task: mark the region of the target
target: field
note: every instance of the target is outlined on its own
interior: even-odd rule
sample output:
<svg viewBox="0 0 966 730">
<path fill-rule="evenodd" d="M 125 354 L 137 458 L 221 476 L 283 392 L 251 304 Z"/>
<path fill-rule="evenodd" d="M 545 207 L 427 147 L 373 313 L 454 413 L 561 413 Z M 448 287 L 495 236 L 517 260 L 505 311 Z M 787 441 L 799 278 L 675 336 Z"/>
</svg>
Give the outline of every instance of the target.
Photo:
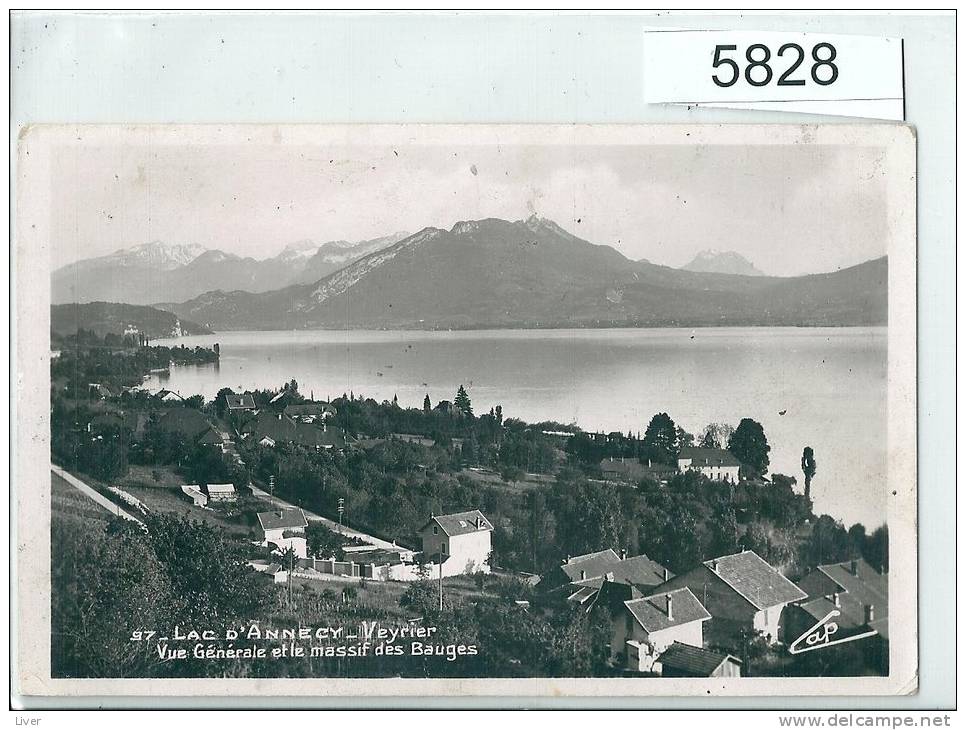
<svg viewBox="0 0 966 730">
<path fill-rule="evenodd" d="M 84 522 L 88 524 L 99 523 L 104 526 L 113 516 L 96 504 L 58 476 L 51 473 L 51 511 L 53 520 Z"/>
</svg>

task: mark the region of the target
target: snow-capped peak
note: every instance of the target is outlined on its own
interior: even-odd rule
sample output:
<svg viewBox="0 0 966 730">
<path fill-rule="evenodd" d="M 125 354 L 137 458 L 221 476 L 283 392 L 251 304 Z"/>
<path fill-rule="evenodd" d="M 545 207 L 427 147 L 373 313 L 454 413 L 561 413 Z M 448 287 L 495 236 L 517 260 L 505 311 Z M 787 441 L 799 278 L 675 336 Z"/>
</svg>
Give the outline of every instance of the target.
<svg viewBox="0 0 966 730">
<path fill-rule="evenodd" d="M 205 247 L 198 244 L 169 244 L 156 240 L 151 242 L 116 251 L 112 256 L 117 259 L 121 265 L 146 265 L 160 269 L 169 270 L 188 264 L 206 251 Z"/>
<path fill-rule="evenodd" d="M 319 249 L 321 245 L 311 240 L 305 239 L 288 244 L 277 257 L 284 260 L 295 260 L 311 258 Z"/>
</svg>

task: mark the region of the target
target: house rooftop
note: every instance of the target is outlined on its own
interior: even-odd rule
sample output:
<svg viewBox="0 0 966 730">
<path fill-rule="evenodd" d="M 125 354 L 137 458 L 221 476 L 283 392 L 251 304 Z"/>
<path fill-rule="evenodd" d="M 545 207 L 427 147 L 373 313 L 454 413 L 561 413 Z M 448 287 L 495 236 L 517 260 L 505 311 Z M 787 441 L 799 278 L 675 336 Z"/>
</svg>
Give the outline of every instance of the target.
<svg viewBox="0 0 966 730">
<path fill-rule="evenodd" d="M 225 394 L 225 399 L 228 409 L 255 409 L 255 404 L 252 395 L 248 393 L 244 393 L 242 394 Z"/>
<path fill-rule="evenodd" d="M 266 512 L 261 512 L 257 514 L 257 518 L 261 527 L 265 531 L 271 530 L 305 528 L 307 525 L 307 521 L 301 508 L 288 508 Z"/>
<path fill-rule="evenodd" d="M 723 663 L 729 659 L 737 664 L 741 664 L 740 660 L 732 656 L 718 653 L 702 648 L 693 646 L 679 642 L 675 642 L 661 655 L 659 660 L 663 667 L 676 669 L 687 675 L 710 677 Z"/>
<path fill-rule="evenodd" d="M 817 620 L 823 619 L 831 610 L 838 610 L 840 614 L 836 621 L 842 628 L 855 629 L 868 625 L 888 639 L 888 575 L 878 571 L 862 559 L 818 566 L 817 571 L 829 578 L 838 588 L 839 605 L 835 605 L 834 596 L 809 592 L 807 600 L 798 605 Z M 873 606 L 874 620 L 867 623 L 866 606 Z M 808 585 L 808 581 L 803 579 L 802 586 Z"/>
<path fill-rule="evenodd" d="M 649 633 L 655 632 L 683 624 L 710 619 L 711 615 L 686 586 L 666 593 L 658 593 L 650 596 L 625 601 L 624 604 L 638 623 Z"/>
<path fill-rule="evenodd" d="M 235 489 L 234 485 L 230 483 L 225 484 L 207 484 L 207 490 L 209 494 L 214 493 L 234 493 Z"/>
<path fill-rule="evenodd" d="M 569 558 L 560 568 L 571 581 L 582 581 L 587 579 L 598 578 L 610 571 L 614 565 L 620 563 L 620 558 L 613 549 L 608 549 Z"/>
<path fill-rule="evenodd" d="M 493 529 L 492 525 L 478 509 L 451 514 L 434 516 L 421 528 L 420 532 L 435 522 L 445 534 L 451 537 L 481 531 L 488 531 Z"/>
<path fill-rule="evenodd" d="M 762 610 L 775 606 L 783 605 L 806 598 L 807 594 L 777 571 L 753 551 L 745 551 L 709 560 L 703 563 L 707 568 L 757 609 Z"/>
<path fill-rule="evenodd" d="M 733 467 L 740 466 L 741 462 L 729 451 L 725 449 L 706 448 L 696 447 L 685 447 L 680 450 L 679 456 L 679 460 L 686 459 L 691 459 L 691 466 L 722 466 Z"/>
</svg>

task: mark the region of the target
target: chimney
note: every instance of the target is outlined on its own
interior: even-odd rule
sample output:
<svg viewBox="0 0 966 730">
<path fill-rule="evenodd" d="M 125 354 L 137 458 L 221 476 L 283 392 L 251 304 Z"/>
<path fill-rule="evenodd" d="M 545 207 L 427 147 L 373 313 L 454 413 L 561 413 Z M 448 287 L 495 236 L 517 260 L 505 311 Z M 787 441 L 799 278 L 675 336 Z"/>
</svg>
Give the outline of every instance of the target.
<svg viewBox="0 0 966 730">
<path fill-rule="evenodd" d="M 586 572 L 585 570 L 581 570 L 580 573 L 580 580 L 585 580 L 586 578 Z"/>
<path fill-rule="evenodd" d="M 856 559 L 852 559 L 850 563 L 850 571 L 853 576 L 858 576 L 858 563 Z"/>
<path fill-rule="evenodd" d="M 718 571 L 718 562 L 716 559 L 711 561 L 711 568 L 713 572 L 717 573 Z"/>
<path fill-rule="evenodd" d="M 667 606 L 667 616 L 669 620 L 673 620 L 672 600 L 672 596 L 669 592 L 666 596 Z"/>
<path fill-rule="evenodd" d="M 865 620 L 866 624 L 871 624 L 875 620 L 874 611 L 874 604 L 865 604 Z"/>
<path fill-rule="evenodd" d="M 840 607 L 840 596 L 838 592 L 833 593 L 833 601 L 834 605 L 836 608 Z"/>
<path fill-rule="evenodd" d="M 664 582 L 667 582 L 670 578 L 669 570 L 665 567 L 663 570 L 664 580 Z"/>
<path fill-rule="evenodd" d="M 626 548 L 622 548 L 620 551 L 620 558 L 622 561 L 627 559 L 627 552 Z"/>
</svg>

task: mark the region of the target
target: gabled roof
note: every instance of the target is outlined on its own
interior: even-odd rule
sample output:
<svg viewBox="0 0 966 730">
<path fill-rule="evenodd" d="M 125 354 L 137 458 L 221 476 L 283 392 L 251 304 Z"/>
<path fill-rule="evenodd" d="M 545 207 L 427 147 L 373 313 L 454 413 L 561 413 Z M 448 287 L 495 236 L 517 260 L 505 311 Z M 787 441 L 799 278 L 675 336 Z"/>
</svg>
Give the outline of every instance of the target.
<svg viewBox="0 0 966 730">
<path fill-rule="evenodd" d="M 188 438 L 193 438 L 199 436 L 211 428 L 211 424 L 205 415 L 195 409 L 183 407 L 175 407 L 165 413 L 158 422 L 161 429 L 168 432 L 177 432 Z"/>
<path fill-rule="evenodd" d="M 867 625 L 866 606 L 873 606 L 874 619 L 869 625 L 888 639 L 888 575 L 880 573 L 863 559 L 856 559 L 853 572 L 853 561 L 818 566 L 817 572 L 827 577 L 835 587 L 826 595 L 810 587 L 822 585 L 822 591 L 829 583 L 810 580 L 808 575 L 800 583 L 800 587 L 808 588 L 808 599 L 798 605 L 817 620 L 822 619 L 835 609 L 841 613 L 835 620 L 840 627 L 847 629 L 857 629 Z M 838 593 L 839 605 L 835 605 L 834 593 Z"/>
<path fill-rule="evenodd" d="M 741 462 L 729 451 L 725 449 L 706 448 L 694 447 L 685 447 L 680 450 L 678 459 L 691 459 L 692 466 L 702 467 L 703 466 L 720 466 L 733 467 L 740 466 Z"/>
<path fill-rule="evenodd" d="M 711 573 L 719 578 L 758 610 L 763 610 L 774 606 L 783 605 L 806 598 L 807 594 L 773 568 L 753 551 L 744 551 L 739 553 L 708 560 L 703 563 Z"/>
<path fill-rule="evenodd" d="M 651 559 L 646 554 L 642 554 L 637 556 L 626 558 L 611 568 L 613 575 L 612 580 L 616 582 L 648 587 L 657 586 L 675 576 L 661 565 Z"/>
<path fill-rule="evenodd" d="M 319 416 L 327 413 L 331 415 L 336 414 L 336 409 L 328 403 L 322 402 L 306 402 L 302 403 L 286 405 L 283 410 L 286 415 L 293 416 L 305 416 L 314 415 Z"/>
<path fill-rule="evenodd" d="M 602 578 L 594 580 L 600 581 L 599 588 L 596 592 L 594 599 L 593 607 L 601 606 L 607 608 L 613 615 L 625 609 L 624 602 L 631 600 L 642 598 L 643 594 L 640 589 L 632 585 L 615 582 Z"/>
<path fill-rule="evenodd" d="M 233 484 L 227 483 L 229 484 L 208 484 L 206 485 L 208 493 L 224 494 L 233 493 L 235 492 L 235 488 Z"/>
<path fill-rule="evenodd" d="M 684 587 L 665 593 L 660 593 L 641 598 L 625 601 L 624 605 L 639 624 L 649 633 L 696 621 L 704 621 L 712 617 L 688 588 Z M 669 602 L 671 607 L 670 616 L 668 609 Z"/>
<path fill-rule="evenodd" d="M 602 576 L 611 570 L 613 566 L 621 562 L 620 558 L 613 549 L 608 549 L 569 558 L 565 563 L 560 566 L 562 570 L 571 581 L 579 581 Z"/>
<path fill-rule="evenodd" d="M 478 509 L 446 515 L 434 516 L 418 531 L 422 532 L 435 522 L 445 534 L 451 537 L 481 531 L 488 531 L 493 529 L 492 525 Z M 477 520 L 480 520 L 480 527 L 477 527 Z"/>
<path fill-rule="evenodd" d="M 304 528 L 307 526 L 307 521 L 303 512 L 300 508 L 286 508 L 288 509 L 277 510 L 269 512 L 261 512 L 257 514 L 258 521 L 263 530 L 267 531 L 270 530 Z"/>
<path fill-rule="evenodd" d="M 740 665 L 742 661 L 730 655 L 721 654 L 702 648 L 693 646 L 679 642 L 675 642 L 660 656 L 659 660 L 664 668 L 674 668 L 685 674 L 696 676 L 711 676 L 724 662 L 729 660 Z"/>
<path fill-rule="evenodd" d="M 255 404 L 252 395 L 248 393 L 244 393 L 242 394 L 225 394 L 225 398 L 228 409 L 255 409 Z"/>
<path fill-rule="evenodd" d="M 586 602 L 596 596 L 597 592 L 596 588 L 590 587 L 579 587 L 577 590 L 569 595 L 567 600 L 583 605 Z"/>
</svg>

